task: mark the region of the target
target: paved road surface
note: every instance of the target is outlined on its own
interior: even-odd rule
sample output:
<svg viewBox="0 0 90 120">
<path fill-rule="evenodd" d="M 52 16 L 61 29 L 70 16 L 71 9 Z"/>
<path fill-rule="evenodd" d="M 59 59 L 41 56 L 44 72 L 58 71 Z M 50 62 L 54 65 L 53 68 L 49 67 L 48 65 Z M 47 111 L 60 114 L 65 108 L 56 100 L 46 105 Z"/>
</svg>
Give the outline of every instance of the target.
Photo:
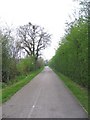
<svg viewBox="0 0 90 120">
<path fill-rule="evenodd" d="M 86 118 L 87 116 L 86 112 L 84 111 L 78 102 L 75 98 L 67 88 L 61 80 L 59 80 L 58 76 L 48 67 L 47 67 L 38 75 L 29 83 L 14 95 L 9 101 L 5 103 L 2 107 L 3 118 Z"/>
</svg>

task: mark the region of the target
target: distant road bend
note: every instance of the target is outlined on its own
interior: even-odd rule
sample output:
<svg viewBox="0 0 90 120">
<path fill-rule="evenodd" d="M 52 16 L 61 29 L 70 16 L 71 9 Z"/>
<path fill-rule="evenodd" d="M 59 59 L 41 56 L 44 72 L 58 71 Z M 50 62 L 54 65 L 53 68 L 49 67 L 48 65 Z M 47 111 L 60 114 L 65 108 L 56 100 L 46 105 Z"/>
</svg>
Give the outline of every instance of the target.
<svg viewBox="0 0 90 120">
<path fill-rule="evenodd" d="M 64 84 L 58 77 L 49 67 L 45 67 L 45 69 L 39 74 L 29 83 L 26 85 L 20 90 L 7 102 L 2 105 L 2 110 L 3 118 L 87 118 L 87 114 L 83 109 L 75 98 Z"/>
</svg>

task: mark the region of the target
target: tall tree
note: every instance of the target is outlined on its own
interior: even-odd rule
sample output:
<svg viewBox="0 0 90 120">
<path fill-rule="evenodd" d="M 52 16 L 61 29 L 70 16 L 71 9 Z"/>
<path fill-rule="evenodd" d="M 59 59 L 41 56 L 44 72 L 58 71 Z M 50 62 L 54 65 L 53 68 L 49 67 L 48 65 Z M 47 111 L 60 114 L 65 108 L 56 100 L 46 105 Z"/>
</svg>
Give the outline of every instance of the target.
<svg viewBox="0 0 90 120">
<path fill-rule="evenodd" d="M 34 25 L 30 23 L 26 24 L 28 25 L 20 26 L 18 29 L 18 35 L 20 39 L 19 38 L 18 45 L 20 49 L 24 49 L 29 56 L 34 56 L 36 60 L 36 62 L 41 53 L 41 50 L 45 49 L 49 44 L 50 46 L 50 40 L 51 42 L 50 38 L 51 40 L 51 35 L 49 35 L 46 31 L 45 33 L 44 28 L 39 27 L 41 26 Z"/>
<path fill-rule="evenodd" d="M 14 46 L 14 39 L 11 35 L 11 32 L 13 32 L 9 29 L 5 28 L 5 30 L 1 31 L 0 32 L 0 46 L 1 44 L 0 48 L 2 45 L 2 53 L 0 53 L 2 56 L 2 82 L 7 82 L 11 79 L 15 77 L 17 73 L 16 65 L 17 63 L 16 64 L 17 61 L 16 52 L 18 52 L 17 48 Z"/>
</svg>

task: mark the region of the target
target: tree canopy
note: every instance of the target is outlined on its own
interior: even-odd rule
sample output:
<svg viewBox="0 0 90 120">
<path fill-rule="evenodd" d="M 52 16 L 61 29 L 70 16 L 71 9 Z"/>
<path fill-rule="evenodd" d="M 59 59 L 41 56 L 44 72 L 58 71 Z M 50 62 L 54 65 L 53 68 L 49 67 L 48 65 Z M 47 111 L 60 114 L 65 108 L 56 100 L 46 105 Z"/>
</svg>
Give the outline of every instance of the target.
<svg viewBox="0 0 90 120">
<path fill-rule="evenodd" d="M 18 45 L 20 49 L 24 49 L 29 56 L 34 56 L 36 60 L 37 60 L 41 53 L 41 50 L 45 49 L 48 45 L 50 45 L 51 40 L 49 39 L 51 39 L 51 35 L 50 35 L 46 32 L 45 32 L 44 28 L 39 27 L 41 26 L 34 25 L 30 23 L 26 24 L 28 25 L 20 26 L 18 29 L 18 35 L 20 39 L 19 38 Z"/>
</svg>

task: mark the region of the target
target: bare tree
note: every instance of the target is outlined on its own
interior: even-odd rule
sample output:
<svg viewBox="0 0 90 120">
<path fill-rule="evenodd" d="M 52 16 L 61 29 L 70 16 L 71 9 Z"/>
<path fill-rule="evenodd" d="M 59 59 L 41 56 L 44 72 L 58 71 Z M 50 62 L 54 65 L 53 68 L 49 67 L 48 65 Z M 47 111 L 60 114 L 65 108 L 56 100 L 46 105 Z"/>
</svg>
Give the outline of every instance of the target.
<svg viewBox="0 0 90 120">
<path fill-rule="evenodd" d="M 41 50 L 45 49 L 48 45 L 50 45 L 51 40 L 49 39 L 51 39 L 51 35 L 49 35 L 46 31 L 45 33 L 44 28 L 40 28 L 42 27 L 36 25 L 32 25 L 31 23 L 26 24 L 28 25 L 20 26 L 18 29 L 18 35 L 20 39 L 19 38 L 18 46 L 22 49 L 24 49 L 27 53 L 28 55 L 33 56 L 34 56 L 36 60 L 37 60 L 40 55 L 41 51 Z"/>
</svg>

